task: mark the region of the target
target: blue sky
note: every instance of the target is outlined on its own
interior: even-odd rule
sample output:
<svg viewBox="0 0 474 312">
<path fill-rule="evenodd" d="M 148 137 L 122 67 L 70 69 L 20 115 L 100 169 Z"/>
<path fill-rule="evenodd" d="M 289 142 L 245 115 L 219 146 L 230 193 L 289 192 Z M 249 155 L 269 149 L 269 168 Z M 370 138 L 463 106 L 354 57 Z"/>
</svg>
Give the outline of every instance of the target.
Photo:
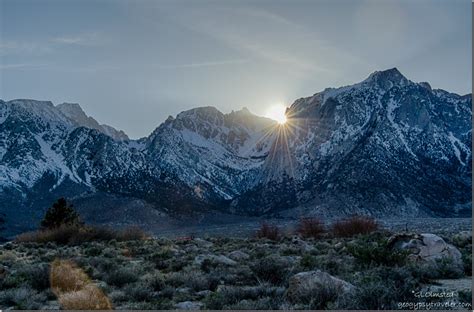
<svg viewBox="0 0 474 312">
<path fill-rule="evenodd" d="M 0 99 L 23 98 L 80 103 L 86 112 L 98 120 L 124 130 L 133 138 L 146 136 L 167 117 L 193 107 L 212 105 L 226 113 L 247 106 L 254 113 L 262 115 L 274 104 L 290 105 L 297 98 L 311 95 L 325 88 L 351 84 L 362 80 L 373 71 L 396 67 L 412 81 L 429 81 L 433 87 L 463 94 L 471 92 L 471 2 L 466 0 L 438 1 L 434 0 L 362 1 L 312 0 L 192 1 L 48 0 L 0 0 Z"/>
</svg>

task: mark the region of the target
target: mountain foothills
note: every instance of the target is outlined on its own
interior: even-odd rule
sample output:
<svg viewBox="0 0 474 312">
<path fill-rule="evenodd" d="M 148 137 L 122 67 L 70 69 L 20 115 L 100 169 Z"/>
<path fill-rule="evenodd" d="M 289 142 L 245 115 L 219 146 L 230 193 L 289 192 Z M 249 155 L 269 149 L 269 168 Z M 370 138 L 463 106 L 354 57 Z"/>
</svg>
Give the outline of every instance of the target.
<svg viewBox="0 0 474 312">
<path fill-rule="evenodd" d="M 156 213 L 147 214 L 146 218 L 174 217 L 181 218 L 212 212 L 248 216 L 277 215 L 294 217 L 300 214 L 334 216 L 361 213 L 376 216 L 437 216 L 442 217 L 471 216 L 472 157 L 471 144 L 472 94 L 462 96 L 433 88 L 426 82 L 416 83 L 406 78 L 394 67 L 388 70 L 375 72 L 362 82 L 339 88 L 329 88 L 310 97 L 298 99 L 287 110 L 288 123 L 280 125 L 269 119 L 253 115 L 246 108 L 225 115 L 213 107 L 194 108 L 169 118 L 144 139 L 130 140 L 123 132 L 99 123 L 84 113 L 78 104 L 62 104 L 55 106 L 50 102 L 27 100 L 0 101 L 0 212 L 6 213 L 7 225 L 14 231 L 21 231 L 36 226 L 43 213 L 56 198 L 64 196 L 72 199 L 76 206 L 99 222 L 108 222 L 124 213 L 131 215 L 146 208 Z"/>
</svg>

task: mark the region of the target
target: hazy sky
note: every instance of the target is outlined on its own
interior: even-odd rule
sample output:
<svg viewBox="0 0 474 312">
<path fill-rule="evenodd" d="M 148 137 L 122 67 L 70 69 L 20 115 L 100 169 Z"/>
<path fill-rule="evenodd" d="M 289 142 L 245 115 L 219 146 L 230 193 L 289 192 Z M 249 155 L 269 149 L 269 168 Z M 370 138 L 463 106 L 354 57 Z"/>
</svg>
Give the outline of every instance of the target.
<svg viewBox="0 0 474 312">
<path fill-rule="evenodd" d="M 133 138 L 147 135 L 167 117 L 193 107 L 212 105 L 226 113 L 246 106 L 254 113 L 263 115 L 274 104 L 290 105 L 297 98 L 311 95 L 325 88 L 351 84 L 362 80 L 373 71 L 396 67 L 412 81 L 429 81 L 433 87 L 463 94 L 471 92 L 471 1 L 425 1 L 421 0 L 389 1 L 279 0 L 229 1 L 133 1 L 83 0 L 79 1 L 13 0 L 0 0 L 0 99 L 23 98 L 80 103 L 84 110 L 98 120 L 124 130 Z"/>
</svg>

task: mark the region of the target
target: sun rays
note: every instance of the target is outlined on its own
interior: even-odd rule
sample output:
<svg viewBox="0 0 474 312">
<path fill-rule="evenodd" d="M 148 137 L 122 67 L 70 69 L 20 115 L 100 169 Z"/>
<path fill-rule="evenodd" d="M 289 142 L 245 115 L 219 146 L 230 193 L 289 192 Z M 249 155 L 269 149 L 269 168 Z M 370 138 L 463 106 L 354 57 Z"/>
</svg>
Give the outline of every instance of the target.
<svg viewBox="0 0 474 312">
<path fill-rule="evenodd" d="M 286 177 L 295 182 L 298 168 L 297 163 L 297 157 L 303 153 L 315 154 L 308 151 L 301 150 L 301 143 L 309 140 L 317 142 L 323 142 L 327 133 L 327 126 L 325 118 L 302 118 L 296 113 L 282 105 L 273 105 L 267 112 L 266 117 L 277 121 L 262 131 L 261 135 L 249 149 L 243 154 L 248 156 L 255 151 L 255 147 L 261 144 L 269 144 L 265 157 L 264 166 L 269 170 L 264 170 L 265 179 L 270 180 L 282 181 Z"/>
</svg>

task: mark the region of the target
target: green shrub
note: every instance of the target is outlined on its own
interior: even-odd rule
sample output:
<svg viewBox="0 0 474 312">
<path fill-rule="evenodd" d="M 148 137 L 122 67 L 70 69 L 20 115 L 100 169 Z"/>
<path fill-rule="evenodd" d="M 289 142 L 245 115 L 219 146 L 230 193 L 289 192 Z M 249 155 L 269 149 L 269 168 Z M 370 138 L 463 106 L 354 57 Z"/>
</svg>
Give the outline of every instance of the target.
<svg viewBox="0 0 474 312">
<path fill-rule="evenodd" d="M 339 288 L 326 286 L 324 287 L 320 287 L 308 289 L 305 291 L 299 292 L 297 296 L 294 295 L 288 298 L 290 302 L 300 305 L 306 305 L 307 309 L 314 310 L 323 310 L 327 308 L 329 304 L 330 304 L 336 300 L 340 292 Z"/>
<path fill-rule="evenodd" d="M 173 258 L 173 252 L 167 248 L 165 248 L 161 250 L 150 255 L 146 256 L 146 259 L 150 261 L 154 264 L 156 268 L 161 270 L 165 269 L 169 267 L 171 261 L 167 261 Z"/>
<path fill-rule="evenodd" d="M 347 246 L 348 252 L 355 257 L 357 263 L 363 267 L 377 266 L 381 265 L 388 266 L 402 266 L 406 263 L 406 259 L 408 255 L 408 251 L 400 250 L 389 247 L 386 239 L 381 239 L 374 241 L 369 241 L 371 240 L 366 238 L 358 240 L 354 243 Z"/>
<path fill-rule="evenodd" d="M 433 272 L 434 278 L 441 278 L 454 279 L 462 277 L 464 274 L 464 270 L 458 267 L 458 266 L 454 264 L 452 259 L 450 258 L 440 258 L 442 259 L 437 259 L 436 264 L 430 266 L 429 269 Z"/>
<path fill-rule="evenodd" d="M 459 301 L 462 303 L 472 303 L 472 290 L 461 290 L 463 291 L 459 291 Z"/>
<path fill-rule="evenodd" d="M 12 307 L 17 310 L 36 310 L 41 308 L 46 302 L 47 297 L 43 293 L 39 293 L 36 291 L 28 287 L 22 287 L 18 288 L 10 289 L 0 292 L 0 307 Z"/>
<path fill-rule="evenodd" d="M 420 288 L 420 282 L 414 277 L 410 271 L 405 268 L 379 267 L 361 274 L 354 283 L 356 287 L 354 291 L 345 294 L 339 297 L 331 308 L 341 310 L 396 310 L 398 302 L 413 301 L 413 292 Z"/>
<path fill-rule="evenodd" d="M 184 272 L 175 272 L 170 275 L 166 283 L 172 286 L 179 287 L 185 287 L 189 288 L 195 292 L 212 288 L 211 282 L 208 277 L 200 272 L 192 271 L 188 271 Z"/>
<path fill-rule="evenodd" d="M 150 288 L 154 291 L 159 291 L 165 288 L 166 285 L 165 280 L 162 274 L 156 273 L 151 273 L 153 274 L 148 274 L 143 278 L 143 282 Z"/>
<path fill-rule="evenodd" d="M 288 267 L 288 263 L 280 258 L 271 256 L 259 259 L 253 264 L 250 267 L 255 274 L 257 278 L 262 280 L 267 281 L 273 284 L 282 284 L 288 278 L 288 274 L 289 270 Z"/>
<path fill-rule="evenodd" d="M 135 283 L 131 283 L 126 285 L 123 289 L 127 297 L 131 299 L 130 301 L 151 301 L 155 298 L 155 294 L 154 292 L 149 285 L 143 282 L 137 282 Z"/>
<path fill-rule="evenodd" d="M 121 287 L 127 284 L 136 282 L 138 279 L 139 275 L 137 271 L 133 269 L 125 267 L 123 267 L 109 273 L 106 280 L 108 284 L 119 287 Z"/>
<path fill-rule="evenodd" d="M 50 287 L 49 278 L 49 265 L 45 263 L 40 263 L 42 264 L 25 265 L 20 268 L 16 273 L 21 280 L 25 281 L 32 289 L 40 291 L 46 290 Z"/>
<path fill-rule="evenodd" d="M 172 299 L 174 295 L 175 291 L 175 288 L 170 286 L 166 286 L 160 291 L 159 295 L 164 298 L 168 299 Z"/>
<path fill-rule="evenodd" d="M 203 260 L 200 266 L 200 268 L 203 272 L 208 273 L 210 272 L 212 268 L 216 268 L 218 264 L 212 261 L 210 261 L 212 260 L 207 258 Z"/>
<path fill-rule="evenodd" d="M 92 246 L 90 247 L 85 249 L 84 251 L 85 255 L 86 255 L 90 257 L 94 257 L 99 256 L 102 252 L 103 248 L 101 248 L 98 246 Z"/>
<path fill-rule="evenodd" d="M 225 310 L 276 310 L 280 309 L 280 306 L 282 302 L 282 299 L 269 297 L 260 298 L 255 300 L 251 300 L 245 299 L 238 302 L 238 303 L 226 305 L 222 308 Z"/>
<path fill-rule="evenodd" d="M 310 254 L 304 254 L 300 261 L 300 266 L 305 269 L 313 269 L 318 263 L 317 258 Z"/>
<path fill-rule="evenodd" d="M 277 309 L 280 302 L 284 294 L 284 287 L 273 287 L 267 284 L 262 284 L 258 286 L 248 287 L 245 287 L 226 286 L 211 294 L 204 299 L 205 308 L 210 310 L 233 309 L 235 305 L 243 300 L 250 300 L 257 301 L 266 298 L 270 298 L 276 304 L 270 305 L 272 309 Z M 266 305 L 265 308 L 269 308 Z"/>
<path fill-rule="evenodd" d="M 472 276 L 472 248 L 470 244 L 469 247 L 470 248 L 463 248 L 460 250 L 462 254 L 462 258 L 464 270 L 464 274 L 468 276 Z"/>
</svg>

